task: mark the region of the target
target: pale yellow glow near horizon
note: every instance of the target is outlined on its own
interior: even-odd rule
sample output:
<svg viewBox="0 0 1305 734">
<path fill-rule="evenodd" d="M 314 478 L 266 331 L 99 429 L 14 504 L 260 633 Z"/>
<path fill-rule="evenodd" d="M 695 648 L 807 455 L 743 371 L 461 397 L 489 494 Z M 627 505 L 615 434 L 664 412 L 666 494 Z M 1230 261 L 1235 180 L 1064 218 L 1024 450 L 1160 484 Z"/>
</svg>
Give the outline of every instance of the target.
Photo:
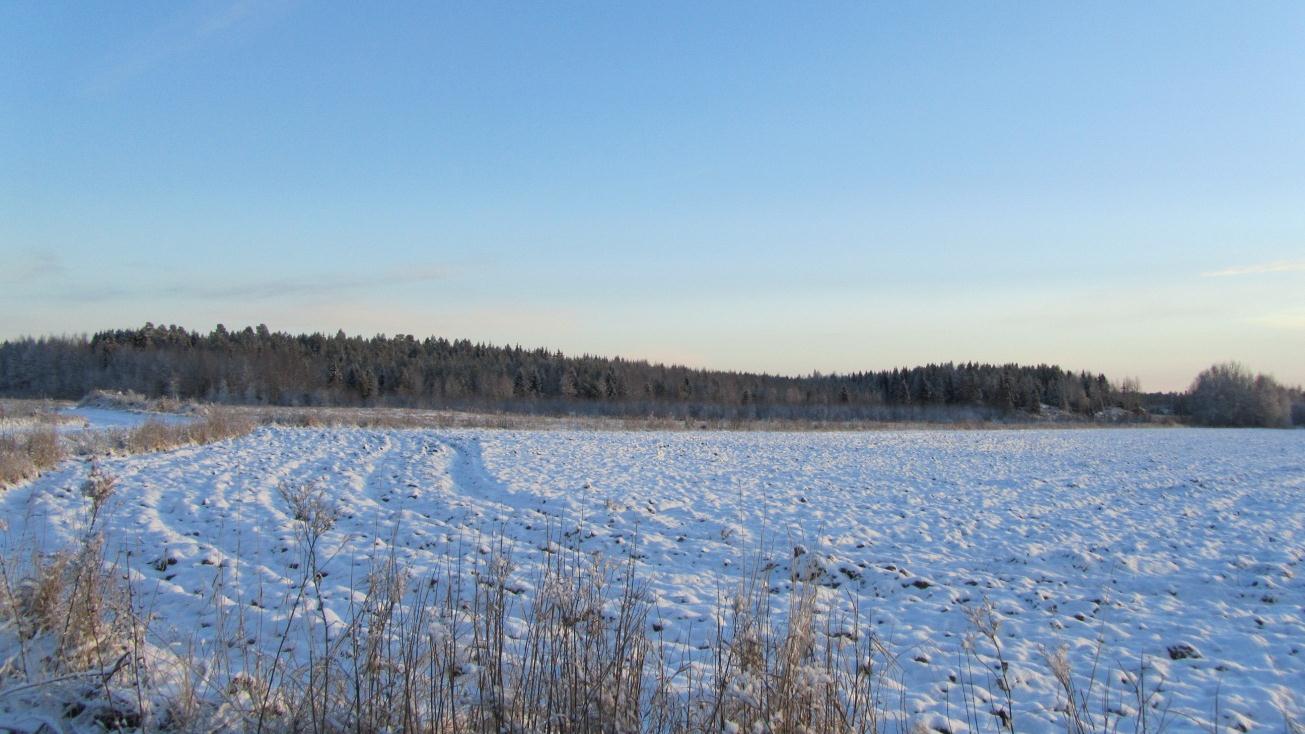
<svg viewBox="0 0 1305 734">
<path fill-rule="evenodd" d="M 219 322 L 231 328 L 263 323 L 276 330 L 431 335 L 671 363 L 707 368 L 795 375 L 872 370 L 940 362 L 1045 363 L 1106 374 L 1113 379 L 1137 377 L 1145 390 L 1184 390 L 1199 371 L 1216 362 L 1237 361 L 1288 384 L 1305 384 L 1305 307 L 1300 306 L 1293 276 L 1277 276 L 1189 280 L 1177 285 L 1128 290 L 1107 287 L 1035 288 L 1019 293 L 987 292 L 943 293 L 899 304 L 897 294 L 842 292 L 810 293 L 798 298 L 710 296 L 668 303 L 650 301 L 607 307 L 582 301 L 551 303 L 523 298 L 493 305 L 472 298 L 463 303 L 424 304 L 353 293 L 340 301 L 294 299 L 218 305 L 183 301 L 163 308 L 144 303 L 120 304 L 89 323 L 85 304 L 51 304 L 24 312 L 20 305 L 11 324 L 28 324 L 23 333 L 69 333 L 66 324 L 83 324 L 82 332 L 167 322 L 206 332 Z"/>
</svg>

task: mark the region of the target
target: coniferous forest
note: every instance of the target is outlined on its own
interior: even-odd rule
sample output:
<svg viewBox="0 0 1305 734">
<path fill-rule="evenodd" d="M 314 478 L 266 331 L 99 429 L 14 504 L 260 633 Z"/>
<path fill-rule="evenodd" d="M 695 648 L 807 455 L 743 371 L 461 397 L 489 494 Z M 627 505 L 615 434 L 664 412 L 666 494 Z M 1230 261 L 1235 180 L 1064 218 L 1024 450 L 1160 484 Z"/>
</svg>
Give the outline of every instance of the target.
<svg viewBox="0 0 1305 734">
<path fill-rule="evenodd" d="M 794 377 L 700 369 L 597 356 L 566 356 L 559 352 L 400 335 L 370 337 L 272 332 L 263 326 L 229 330 L 220 325 L 207 335 L 177 327 L 146 324 L 143 328 L 100 332 L 91 337 L 26 338 L 0 343 L 0 395 L 76 399 L 95 389 L 129 390 L 152 396 L 238 404 L 479 408 L 528 412 L 705 418 L 781 418 L 829 420 L 984 419 L 1042 412 L 1048 407 L 1087 417 L 1111 408 L 1140 412 L 1140 395 L 1128 385 L 1114 386 L 1104 375 L 1070 372 L 1058 367 L 953 363 L 868 372 Z"/>
</svg>

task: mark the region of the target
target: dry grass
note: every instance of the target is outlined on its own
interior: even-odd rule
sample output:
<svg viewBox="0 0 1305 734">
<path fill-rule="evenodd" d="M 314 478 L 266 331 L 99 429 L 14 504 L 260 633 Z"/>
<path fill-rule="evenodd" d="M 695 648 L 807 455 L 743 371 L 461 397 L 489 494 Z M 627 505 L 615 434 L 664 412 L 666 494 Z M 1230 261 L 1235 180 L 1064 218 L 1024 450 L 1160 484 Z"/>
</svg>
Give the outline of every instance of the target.
<svg viewBox="0 0 1305 734">
<path fill-rule="evenodd" d="M 0 558 L 0 639 L 10 654 L 0 661 L 0 680 L 6 685 L 0 695 L 38 711 L 58 711 L 59 717 L 75 727 L 109 729 L 134 728 L 140 708 L 125 695 L 132 672 L 139 668 L 137 622 L 133 613 L 130 592 L 115 565 L 107 562 L 104 552 L 105 541 L 97 526 L 101 509 L 114 493 L 114 479 L 95 469 L 83 489 L 91 507 L 78 544 L 49 554 L 34 550 L 24 559 Z M 56 732 L 65 727 L 49 723 L 53 716 L 46 715 L 46 726 Z"/>
<path fill-rule="evenodd" d="M 705 667 L 678 659 L 660 638 L 637 560 L 612 561 L 551 543 L 543 561 L 522 584 L 510 546 L 500 537 L 473 541 L 482 551 L 470 562 L 455 548 L 441 570 L 419 576 L 390 555 L 374 558 L 339 626 L 328 626 L 319 591 L 320 540 L 332 527 L 336 510 L 325 492 L 312 485 L 283 487 L 282 499 L 298 521 L 302 576 L 286 598 L 287 621 L 278 629 L 259 629 L 234 619 L 217 650 L 241 649 L 242 661 L 202 659 L 144 645 L 146 637 L 176 638 L 144 629 L 110 578 L 95 534 L 75 552 L 44 557 L 14 586 L 6 569 L 4 619 L 28 645 L 43 650 L 40 664 L 9 665 L 4 675 L 41 706 L 54 701 L 84 724 L 91 715 L 158 731 L 345 732 L 643 732 L 673 734 L 746 731 L 821 734 L 862 734 L 912 730 L 920 722 L 906 711 L 898 658 L 852 608 L 841 614 L 825 610 L 822 587 L 799 581 L 789 593 L 786 614 L 777 615 L 771 579 L 755 572 L 718 600 L 715 631 Z M 1045 661 L 1061 699 L 1066 733 L 1166 730 L 1169 712 L 1150 704 L 1160 682 L 1146 682 L 1145 669 L 1076 675 L 1061 652 Z M 1006 678 L 995 620 L 978 611 L 967 650 L 973 667 L 957 681 L 954 713 L 972 731 L 1018 731 L 1021 727 L 1012 715 L 1020 690 Z M 84 489 L 87 496 L 103 495 L 106 478 L 102 474 Z M 1118 701 L 1135 700 L 1140 715 L 1123 717 Z M 59 687 L 69 673 L 80 686 Z M 1134 682 L 1104 691 L 1110 680 Z"/>
<path fill-rule="evenodd" d="M 316 485 L 283 486 L 279 497 L 297 523 L 302 575 L 283 603 L 289 618 L 280 629 L 250 628 L 238 615 L 219 627 L 228 638 L 217 648 L 242 650 L 243 660 L 206 659 L 147 644 L 148 639 L 175 639 L 175 630 L 152 628 L 119 567 L 106 558 L 97 519 L 116 491 L 113 477 L 94 465 L 81 489 L 89 505 L 83 539 L 68 550 L 0 557 L 0 637 L 14 654 L 0 660 L 0 696 L 47 717 L 49 729 L 152 729 L 157 731 L 354 732 L 638 732 L 687 734 L 744 731 L 856 734 L 910 730 L 917 721 L 906 709 L 897 651 L 884 644 L 857 608 L 839 613 L 825 610 L 820 586 L 794 582 L 784 614 L 776 614 L 773 580 L 757 570 L 720 598 L 705 667 L 676 657 L 661 637 L 636 559 L 615 562 L 549 542 L 526 585 L 518 581 L 515 551 L 504 537 L 475 540 L 489 551 L 468 562 L 457 547 L 440 570 L 420 575 L 391 556 L 374 558 L 339 627 L 327 623 L 320 586 L 321 538 L 333 528 L 336 510 L 326 490 Z M 1134 670 L 1073 671 L 1064 653 L 1052 652 L 1043 665 L 1069 734 L 1123 730 L 1163 732 L 1174 718 L 1155 698 L 1163 681 L 1148 676 L 1145 660 Z M 951 706 L 970 731 L 1017 731 L 1020 687 L 1010 675 L 993 610 L 976 607 Z M 248 413 L 218 410 L 201 421 L 179 425 L 149 423 L 115 438 L 117 451 L 154 451 L 239 436 L 256 425 Z M 52 430 L 38 438 L 4 439 L 0 452 L 32 464 L 59 460 L 59 437 Z M 1125 718 L 1121 701 L 1139 713 Z"/>
<path fill-rule="evenodd" d="M 0 489 L 27 481 L 56 466 L 70 455 L 88 457 L 161 451 L 187 445 L 211 443 L 247 434 L 257 425 L 250 416 L 228 409 L 212 408 L 197 412 L 201 415 L 182 422 L 167 422 L 163 420 L 148 420 L 137 428 L 128 430 L 83 431 L 61 436 L 56 427 L 72 419 L 54 412 L 56 406 L 48 401 L 0 401 L 0 421 L 14 430 L 0 431 Z M 89 402 L 98 405 L 113 398 L 130 405 L 145 399 L 132 395 L 99 394 Z M 148 404 L 157 408 L 158 400 Z"/>
<path fill-rule="evenodd" d="M 207 444 L 245 435 L 256 427 L 257 423 L 247 415 L 224 409 L 215 408 L 206 411 L 205 416 L 179 422 L 150 419 L 133 429 L 88 431 L 73 433 L 64 437 L 72 454 L 86 457 L 146 453 L 170 450 L 182 446 Z"/>
<path fill-rule="evenodd" d="M 21 438 L 9 436 L 0 436 L 0 486 L 7 486 L 21 482 L 36 476 L 39 471 L 31 459 Z"/>
<path fill-rule="evenodd" d="M 130 391 L 94 390 L 86 395 L 78 402 L 78 406 L 138 412 L 149 412 L 179 414 L 188 414 L 200 412 L 201 408 L 195 402 L 166 397 L 152 398 Z"/>
<path fill-rule="evenodd" d="M 42 472 L 58 464 L 66 456 L 58 434 L 53 428 L 40 428 L 8 435 L 0 435 L 0 488 L 33 478 Z"/>
<path fill-rule="evenodd" d="M 0 435 L 0 488 L 27 481 L 56 466 L 70 455 L 84 457 L 155 452 L 173 449 L 181 446 L 211 443 L 248 434 L 257 424 L 247 417 L 224 410 L 212 410 L 204 418 L 182 423 L 168 423 L 151 419 L 135 429 L 120 431 L 87 431 L 61 436 L 54 428 L 46 427 Z"/>
<path fill-rule="evenodd" d="M 70 404 L 65 402 L 59 402 L 46 399 L 26 399 L 4 398 L 0 400 L 0 421 L 8 420 L 13 421 L 27 419 L 45 422 L 58 422 L 59 418 L 56 412 L 58 408 Z"/>
<path fill-rule="evenodd" d="M 369 408 L 323 407 L 302 408 L 269 406 L 229 406 L 224 409 L 263 424 L 310 428 L 355 427 L 382 429 L 426 429 L 481 428 L 511 430 L 674 431 L 695 431 L 846 432 L 921 430 L 975 430 L 1099 428 L 1105 426 L 1145 427 L 1168 425 L 1160 419 L 1147 423 L 1096 422 L 1089 420 L 1013 420 L 1009 422 L 995 420 L 961 419 L 942 421 L 909 421 L 786 419 L 691 419 L 651 416 L 547 415 L 507 412 L 468 412 L 464 411 L 374 407 Z"/>
<path fill-rule="evenodd" d="M 144 453 L 168 450 L 182 446 L 212 443 L 248 434 L 256 425 L 251 421 L 226 411 L 216 410 L 200 420 L 182 423 L 169 423 L 153 420 L 148 421 L 126 433 L 122 440 L 122 448 L 128 453 Z"/>
<path fill-rule="evenodd" d="M 35 556 L 27 572 L 22 574 L 12 593 L 11 617 L 24 639 L 30 640 L 49 635 L 54 649 L 40 659 L 54 674 L 100 669 L 110 656 L 124 652 L 116 643 L 121 641 L 114 620 L 121 616 L 125 595 L 105 567 L 102 537 L 87 538 L 77 549 L 61 551 L 49 556 Z"/>
</svg>

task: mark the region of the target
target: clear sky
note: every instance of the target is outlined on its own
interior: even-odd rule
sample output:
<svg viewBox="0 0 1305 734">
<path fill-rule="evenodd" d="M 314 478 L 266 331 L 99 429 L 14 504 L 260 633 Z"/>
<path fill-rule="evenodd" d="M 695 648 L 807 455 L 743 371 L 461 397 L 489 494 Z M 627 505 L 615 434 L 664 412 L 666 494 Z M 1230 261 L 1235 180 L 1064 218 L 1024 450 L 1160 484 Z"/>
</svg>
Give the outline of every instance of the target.
<svg viewBox="0 0 1305 734">
<path fill-rule="evenodd" d="M 0 338 L 171 322 L 200 330 L 263 323 L 274 329 L 427 334 L 777 373 L 848 371 L 945 361 L 1048 362 L 1140 378 L 1145 389 L 1183 388 L 1204 365 L 1233 358 L 1292 383 L 1305 383 L 1305 2 L 935 3 L 224 2 L 0 3 Z"/>
</svg>

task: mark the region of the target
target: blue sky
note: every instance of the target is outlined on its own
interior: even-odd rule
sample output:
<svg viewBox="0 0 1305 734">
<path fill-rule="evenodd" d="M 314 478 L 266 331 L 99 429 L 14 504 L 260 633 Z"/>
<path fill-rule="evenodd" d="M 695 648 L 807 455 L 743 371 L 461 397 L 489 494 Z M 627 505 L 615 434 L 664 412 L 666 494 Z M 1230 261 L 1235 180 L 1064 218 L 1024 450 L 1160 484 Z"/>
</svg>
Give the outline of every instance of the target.
<svg viewBox="0 0 1305 734">
<path fill-rule="evenodd" d="M 1206 364 L 1234 358 L 1286 381 L 1305 384 L 1305 3 L 432 3 L 224 2 L 0 4 L 0 338 L 166 322 L 203 330 L 264 322 L 274 329 L 414 333 L 782 373 L 847 371 L 951 360 L 1046 362 L 1140 378 L 1145 389 L 1183 388 Z"/>
</svg>

